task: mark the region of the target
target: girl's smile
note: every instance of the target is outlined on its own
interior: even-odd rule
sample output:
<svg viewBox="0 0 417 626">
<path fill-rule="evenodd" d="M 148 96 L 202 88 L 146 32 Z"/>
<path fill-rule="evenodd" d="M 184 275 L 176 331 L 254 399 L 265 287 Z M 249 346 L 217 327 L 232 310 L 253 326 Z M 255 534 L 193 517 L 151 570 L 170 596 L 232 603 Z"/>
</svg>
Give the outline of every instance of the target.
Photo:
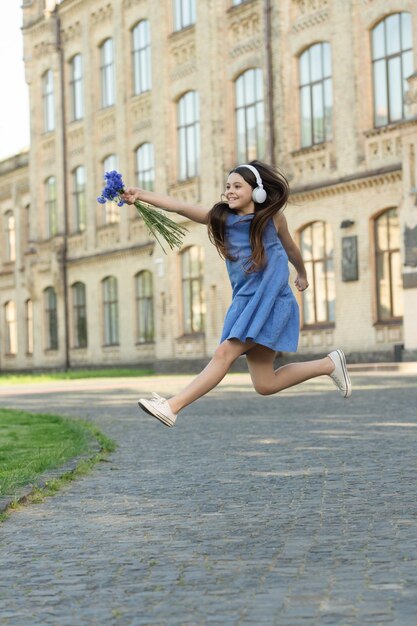
<svg viewBox="0 0 417 626">
<path fill-rule="evenodd" d="M 226 185 L 225 194 L 230 209 L 236 211 L 240 214 L 254 213 L 254 204 L 252 198 L 252 188 L 250 184 L 246 182 L 242 176 L 235 172 L 229 175 Z"/>
</svg>

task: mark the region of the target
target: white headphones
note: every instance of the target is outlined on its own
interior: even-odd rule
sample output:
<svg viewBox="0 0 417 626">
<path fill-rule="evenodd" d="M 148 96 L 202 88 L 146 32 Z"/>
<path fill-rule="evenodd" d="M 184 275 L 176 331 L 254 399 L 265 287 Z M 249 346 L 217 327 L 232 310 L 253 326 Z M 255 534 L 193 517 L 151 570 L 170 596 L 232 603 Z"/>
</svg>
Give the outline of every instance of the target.
<svg viewBox="0 0 417 626">
<path fill-rule="evenodd" d="M 244 167 L 249 169 L 252 171 L 256 178 L 257 187 L 253 188 L 252 197 L 253 201 L 258 204 L 262 204 L 267 199 L 267 194 L 263 186 L 263 183 L 260 174 L 254 166 L 247 164 L 242 164 L 237 167 Z"/>
</svg>

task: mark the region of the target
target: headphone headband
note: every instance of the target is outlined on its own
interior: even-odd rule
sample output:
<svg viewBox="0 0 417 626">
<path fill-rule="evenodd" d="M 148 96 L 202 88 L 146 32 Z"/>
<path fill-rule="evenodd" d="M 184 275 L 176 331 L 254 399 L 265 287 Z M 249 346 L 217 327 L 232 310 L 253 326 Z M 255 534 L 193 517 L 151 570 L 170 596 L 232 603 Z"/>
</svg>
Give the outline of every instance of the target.
<svg viewBox="0 0 417 626">
<path fill-rule="evenodd" d="M 249 164 L 242 164 L 237 167 L 243 167 L 247 168 L 252 171 L 252 172 L 255 176 L 257 185 L 258 187 L 263 188 L 263 183 L 260 175 L 257 169 L 253 166 Z"/>
<path fill-rule="evenodd" d="M 262 204 L 266 200 L 267 196 L 265 189 L 264 189 L 262 180 L 260 175 L 257 169 L 253 166 L 249 164 L 242 164 L 237 167 L 243 167 L 247 168 L 252 171 L 255 176 L 256 180 L 256 186 L 253 190 L 252 195 L 253 201 L 258 204 Z"/>
</svg>

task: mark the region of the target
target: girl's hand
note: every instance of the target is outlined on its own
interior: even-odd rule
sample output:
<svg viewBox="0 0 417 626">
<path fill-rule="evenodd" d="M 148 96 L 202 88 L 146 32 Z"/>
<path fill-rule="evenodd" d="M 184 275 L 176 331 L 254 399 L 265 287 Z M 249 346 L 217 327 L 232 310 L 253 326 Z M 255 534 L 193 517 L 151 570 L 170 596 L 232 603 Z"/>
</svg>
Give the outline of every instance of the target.
<svg viewBox="0 0 417 626">
<path fill-rule="evenodd" d="M 128 189 L 127 187 L 122 195 L 121 193 L 121 197 L 124 201 L 126 203 L 130 205 L 133 204 L 137 200 L 141 200 L 142 195 L 144 190 L 134 187 L 128 187 Z"/>
<path fill-rule="evenodd" d="M 302 276 L 298 275 L 297 276 L 294 282 L 297 289 L 297 290 L 301 292 L 308 288 L 309 284 L 306 276 Z"/>
</svg>

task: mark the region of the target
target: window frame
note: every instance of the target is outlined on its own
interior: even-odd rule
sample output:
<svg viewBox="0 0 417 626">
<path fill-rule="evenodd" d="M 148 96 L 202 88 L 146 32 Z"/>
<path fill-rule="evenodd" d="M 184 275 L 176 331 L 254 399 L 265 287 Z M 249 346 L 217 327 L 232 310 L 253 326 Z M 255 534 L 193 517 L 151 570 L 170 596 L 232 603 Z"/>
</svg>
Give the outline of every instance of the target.
<svg viewBox="0 0 417 626">
<path fill-rule="evenodd" d="M 336 300 L 336 284 L 334 258 L 334 239 L 330 224 L 323 220 L 316 220 L 303 226 L 298 232 L 299 245 L 302 252 L 309 282 L 309 289 L 301 293 L 301 298 L 302 328 L 306 330 L 317 328 L 330 328 L 334 327 L 336 322 L 335 309 L 332 314 L 330 303 L 329 294 L 333 288 L 334 296 L 334 304 Z M 324 297 L 320 301 L 325 303 L 326 313 L 326 320 L 319 320 L 318 309 L 319 296 L 320 292 L 316 268 L 319 264 L 323 266 L 324 288 Z M 316 258 L 314 255 L 314 226 L 318 224 L 322 225 L 323 255 Z M 310 229 L 311 231 L 310 237 L 311 245 L 311 259 L 307 258 L 303 251 L 303 233 Z M 312 298 L 312 308 L 314 317 L 314 321 L 306 321 L 306 298 Z M 329 264 L 332 268 L 333 274 L 333 285 L 331 285 L 331 270 L 329 270 Z M 329 248 L 327 244 L 329 241 Z"/>
<path fill-rule="evenodd" d="M 376 319 L 376 325 L 380 324 L 401 323 L 403 319 L 403 312 L 399 315 L 394 315 L 393 278 L 393 258 L 395 254 L 400 260 L 399 266 L 401 271 L 401 235 L 399 235 L 398 244 L 394 247 L 389 246 L 386 250 L 380 250 L 378 246 L 378 222 L 383 219 L 387 219 L 392 212 L 395 212 L 398 223 L 398 232 L 400 233 L 399 215 L 397 207 L 392 206 L 384 210 L 375 216 L 372 221 L 373 240 L 374 250 L 374 261 L 375 301 L 376 305 L 375 309 Z M 384 255 L 388 257 L 389 283 L 388 289 L 389 293 L 390 307 L 389 315 L 385 317 L 381 315 L 381 297 L 379 279 L 379 266 L 378 259 L 384 257 Z M 387 234 L 387 239 L 390 245 L 391 240 L 390 231 L 390 224 L 388 220 Z M 401 285 L 402 276 L 400 270 L 399 281 Z"/>
<path fill-rule="evenodd" d="M 79 165 L 72 171 L 73 179 L 73 196 L 74 218 L 74 233 L 81 233 L 85 231 L 86 227 L 86 184 L 85 165 Z"/>
<path fill-rule="evenodd" d="M 48 240 L 54 237 L 58 234 L 58 218 L 57 195 L 57 188 L 56 177 L 52 175 L 45 180 L 45 202 L 46 224 L 46 234 Z M 51 190 L 53 190 L 54 194 L 51 194 Z"/>
<path fill-rule="evenodd" d="M 234 82 L 235 116 L 235 129 L 236 137 L 235 146 L 237 163 L 247 163 L 255 159 L 261 159 L 265 158 L 266 148 L 266 136 L 264 90 L 264 76 L 262 68 L 252 67 L 246 69 L 237 76 Z M 255 135 L 255 145 L 251 145 L 250 134 L 253 127 Z M 253 96 L 251 99 L 249 93 L 250 87 L 249 83 L 251 83 L 253 88 Z M 240 125 L 240 119 L 243 114 L 243 132 L 241 132 Z M 250 118 L 254 118 L 255 124 L 252 128 L 250 122 Z M 244 138 L 243 142 L 244 146 L 242 150 L 240 137 Z M 242 95 L 243 102 L 239 102 Z"/>
<path fill-rule="evenodd" d="M 313 44 L 304 50 L 299 56 L 298 62 L 299 82 L 299 97 L 300 109 L 299 113 L 300 127 L 300 143 L 301 149 L 308 148 L 325 143 L 333 139 L 333 80 L 331 46 L 329 42 L 321 41 Z M 309 124 L 309 138 L 304 138 L 304 132 L 303 93 L 306 93 L 308 98 Z M 321 65 L 319 78 L 313 78 L 313 71 L 312 56 L 320 48 L 320 57 Z M 317 117 L 315 114 L 315 108 L 321 104 L 321 115 Z M 326 114 L 327 98 L 330 97 L 329 113 Z M 320 123 L 322 127 L 322 137 L 319 137 L 318 127 Z M 303 74 L 306 70 L 308 74 L 308 79 L 304 81 Z M 328 72 L 325 70 L 328 65 Z"/>
<path fill-rule="evenodd" d="M 118 295 L 118 282 L 116 276 L 107 276 L 102 281 L 103 326 L 103 347 L 119 346 L 119 318 Z"/>
<path fill-rule="evenodd" d="M 136 343 L 140 345 L 147 344 L 155 342 L 155 326 L 154 303 L 153 276 L 149 270 L 142 270 L 135 275 L 135 293 L 136 315 Z"/>
<path fill-rule="evenodd" d="M 131 29 L 132 53 L 132 77 L 133 95 L 139 95 L 147 92 L 152 89 L 152 60 L 151 37 L 151 29 L 149 19 L 142 19 Z"/>
<path fill-rule="evenodd" d="M 205 330 L 206 314 L 206 306 L 204 288 L 204 251 L 203 247 L 196 245 L 188 247 L 180 253 L 181 281 L 182 313 L 182 327 L 184 335 L 204 334 Z M 198 261 L 199 269 L 198 275 L 192 276 L 192 264 L 193 260 L 191 257 L 195 250 L 198 256 L 197 263 Z M 194 285 L 198 285 L 198 302 L 194 303 L 194 298 L 195 291 L 193 290 Z M 185 274 L 184 269 L 187 258 L 188 264 L 189 275 Z M 199 312 L 195 315 L 194 308 L 194 304 Z M 196 317 L 200 319 L 195 323 Z"/>
<path fill-rule="evenodd" d="M 101 90 L 101 108 L 105 109 L 115 105 L 116 101 L 115 64 L 114 43 L 113 38 L 109 37 L 102 42 L 99 48 L 100 50 L 100 68 Z M 106 58 L 108 53 L 110 60 Z"/>
<path fill-rule="evenodd" d="M 73 348 L 80 349 L 88 347 L 88 331 L 86 291 L 86 284 L 80 281 L 77 281 L 71 285 L 72 303 L 73 331 Z M 80 293 L 83 296 L 80 298 Z"/>
<path fill-rule="evenodd" d="M 16 304 L 14 300 L 8 300 L 4 305 L 5 337 L 5 352 L 6 356 L 16 356 L 18 348 L 17 325 L 17 315 Z"/>
<path fill-rule="evenodd" d="M 42 74 L 42 89 L 43 111 L 43 122 L 44 132 L 46 133 L 55 131 L 56 126 L 55 113 L 55 104 L 54 81 L 54 75 L 53 71 L 50 67 Z"/>
<path fill-rule="evenodd" d="M 52 286 L 50 286 L 44 289 L 44 303 L 45 323 L 46 351 L 57 351 L 59 348 L 58 321 L 58 307 L 56 291 Z"/>
<path fill-rule="evenodd" d="M 414 71 L 413 58 L 413 33 L 412 14 L 407 11 L 398 11 L 385 16 L 374 25 L 370 32 L 370 42 L 372 69 L 373 109 L 373 120 L 374 128 L 381 128 L 406 119 L 405 110 L 405 95 L 408 91 L 408 87 L 405 74 L 404 61 L 405 56 L 409 55 L 412 64 L 411 73 Z M 396 59 L 399 59 L 400 67 L 400 80 L 403 88 L 401 92 L 401 116 L 394 118 L 391 112 L 391 93 L 390 84 L 393 80 L 389 71 L 390 63 Z M 378 92 L 376 86 L 376 65 L 382 62 L 384 64 L 385 94 L 386 118 L 385 122 L 377 123 L 378 115 L 377 113 L 379 98 Z M 400 22 L 399 31 L 399 51 L 388 54 L 387 22 L 397 16 Z M 410 19 L 409 25 L 411 32 L 411 47 L 407 48 L 403 48 L 403 19 Z M 382 27 L 384 54 L 381 56 L 376 56 L 374 39 L 376 35 L 376 31 Z M 397 91 L 393 86 L 393 90 Z"/>
<path fill-rule="evenodd" d="M 83 59 L 81 53 L 77 53 L 72 58 L 70 62 L 71 66 L 71 78 L 70 82 L 72 111 L 72 121 L 78 121 L 84 119 L 84 100 L 83 67 Z M 77 69 L 77 64 L 79 61 L 79 66 Z"/>
<path fill-rule="evenodd" d="M 196 90 L 189 90 L 180 97 L 177 102 L 177 129 L 178 181 L 186 181 L 199 176 L 200 170 L 200 158 L 201 154 L 200 135 L 200 118 L 199 95 Z M 194 160 L 191 158 L 194 154 Z"/>
<path fill-rule="evenodd" d="M 154 147 L 153 143 L 149 142 L 145 142 L 140 144 L 135 151 L 135 160 L 136 170 L 135 175 L 137 183 L 140 188 L 152 191 L 154 190 L 155 176 L 155 170 Z"/>
<path fill-rule="evenodd" d="M 195 0 L 173 0 L 173 28 L 174 32 L 179 32 L 194 25 L 196 22 L 196 4 Z M 188 18 L 187 19 L 186 10 L 188 14 Z"/>
</svg>

